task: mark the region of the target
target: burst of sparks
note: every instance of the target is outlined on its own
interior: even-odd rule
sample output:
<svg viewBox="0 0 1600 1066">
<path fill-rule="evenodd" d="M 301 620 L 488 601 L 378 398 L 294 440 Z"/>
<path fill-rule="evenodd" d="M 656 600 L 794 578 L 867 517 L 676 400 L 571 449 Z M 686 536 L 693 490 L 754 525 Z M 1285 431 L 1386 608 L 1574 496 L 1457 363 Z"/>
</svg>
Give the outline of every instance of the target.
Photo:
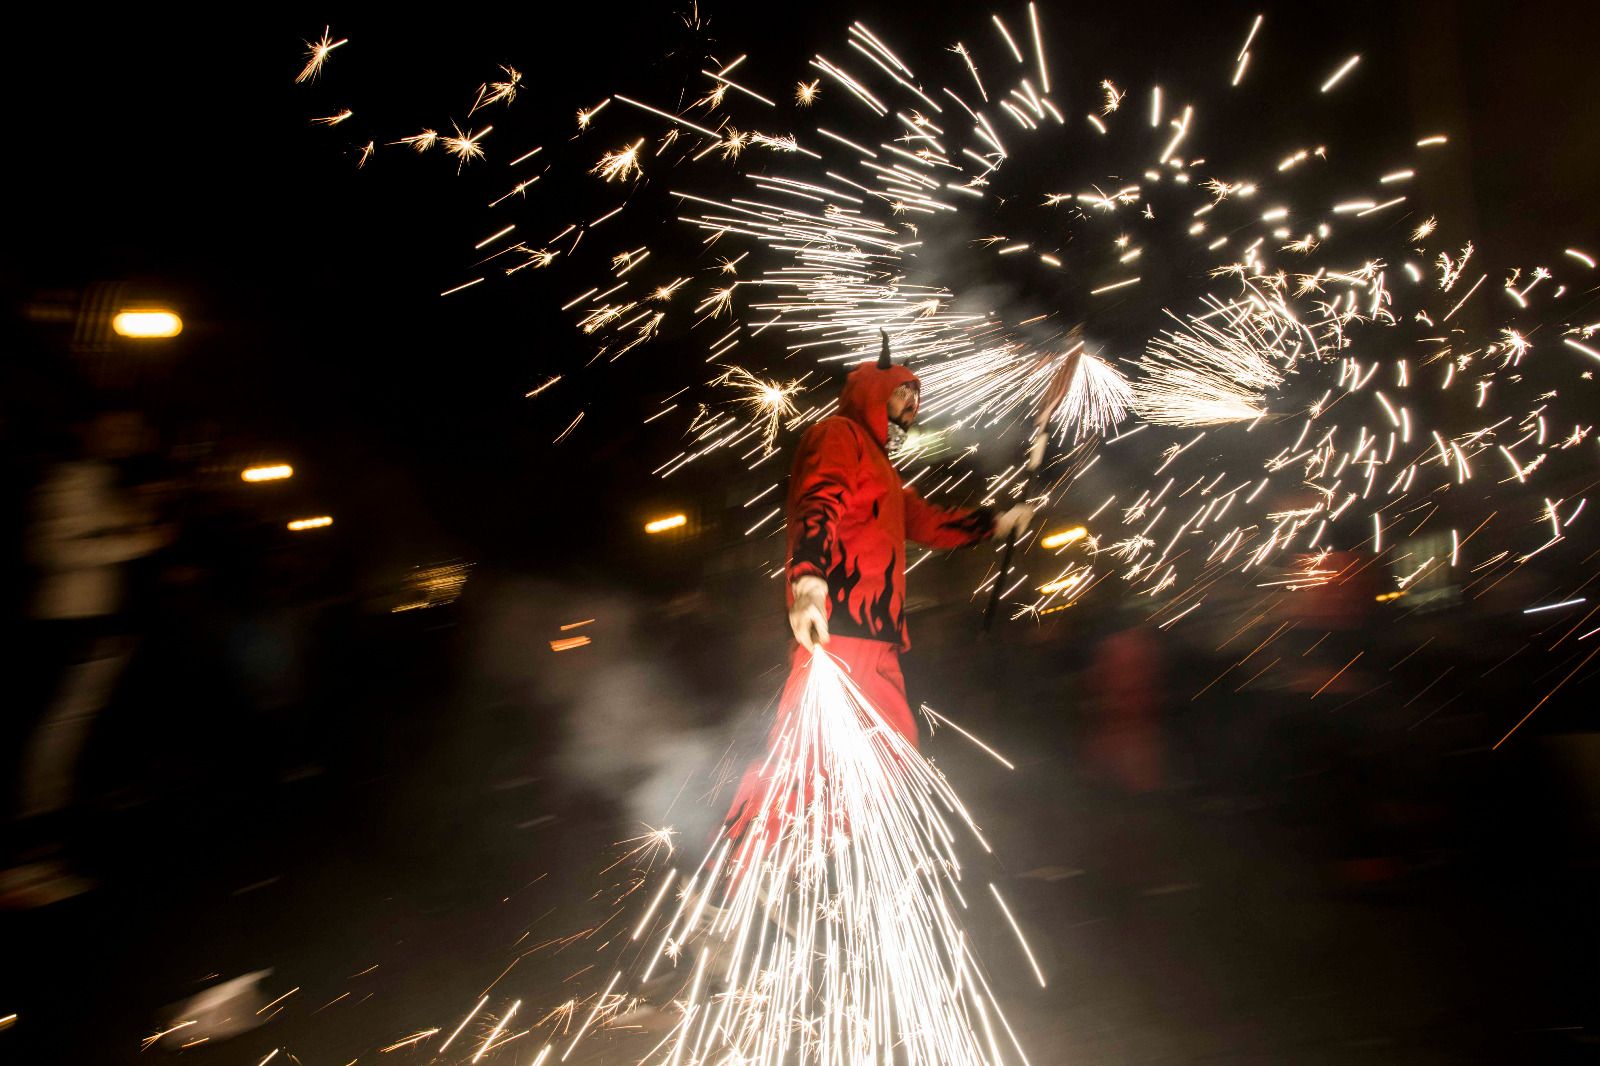
<svg viewBox="0 0 1600 1066">
<path fill-rule="evenodd" d="M 642 176 L 642 168 L 638 162 L 639 153 L 645 142 L 641 138 L 628 147 L 604 154 L 591 172 L 607 181 L 618 180 L 636 179 Z"/>
<path fill-rule="evenodd" d="M 485 83 L 479 87 L 476 100 L 468 113 L 469 116 L 481 108 L 499 102 L 509 104 L 515 100 L 523 78 L 522 73 L 513 67 L 506 65 L 501 67 L 503 80 Z"/>
<path fill-rule="evenodd" d="M 1100 87 L 1104 95 L 1101 111 L 1102 116 L 1109 115 L 1118 110 L 1126 93 L 1121 91 L 1109 80 L 1105 80 L 1100 83 Z"/>
<path fill-rule="evenodd" d="M 437 131 L 430 129 L 424 129 L 417 134 L 405 137 L 390 143 L 396 145 L 407 145 L 419 153 L 424 152 L 436 145 L 440 139 Z"/>
<path fill-rule="evenodd" d="M 762 428 L 761 438 L 764 451 L 768 453 L 774 450 L 778 434 L 784 424 L 798 413 L 793 397 L 802 389 L 801 383 L 792 381 L 786 383 L 764 380 L 742 367 L 733 366 L 713 380 L 713 384 L 726 386 L 742 392 L 741 400 L 752 409 Z"/>
<path fill-rule="evenodd" d="M 1071 429 L 1074 441 L 1088 436 L 1103 436 L 1127 417 L 1135 396 L 1127 381 L 1117 369 L 1102 359 L 1086 352 L 1080 354 L 1071 384 L 1054 417 L 1062 427 Z"/>
<path fill-rule="evenodd" d="M 307 50 L 305 65 L 293 81 L 298 84 L 314 80 L 321 71 L 333 50 L 347 43 L 348 39 L 333 40 L 329 32 L 330 28 L 326 26 L 323 35 L 315 42 L 309 41 L 305 42 Z"/>
<path fill-rule="evenodd" d="M 470 133 L 464 133 L 459 126 L 453 126 L 456 135 L 439 138 L 446 152 L 456 157 L 458 161 L 458 173 L 467 163 L 484 157 L 484 150 L 479 141 L 492 130 L 494 126 L 486 126 L 481 130 Z"/>
</svg>

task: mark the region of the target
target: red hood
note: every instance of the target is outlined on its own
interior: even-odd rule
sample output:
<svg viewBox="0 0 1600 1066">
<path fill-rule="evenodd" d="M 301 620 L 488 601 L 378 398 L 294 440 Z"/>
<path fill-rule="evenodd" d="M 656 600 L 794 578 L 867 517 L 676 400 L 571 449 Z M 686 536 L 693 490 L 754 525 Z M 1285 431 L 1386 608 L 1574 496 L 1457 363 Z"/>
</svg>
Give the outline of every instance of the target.
<svg viewBox="0 0 1600 1066">
<path fill-rule="evenodd" d="M 874 361 L 866 361 L 854 368 L 848 375 L 840 396 L 838 409 L 840 414 L 864 426 L 881 447 L 887 448 L 888 434 L 887 402 L 892 392 L 902 384 L 919 382 L 917 376 L 906 367 L 896 365 L 887 369 L 879 368 Z"/>
</svg>

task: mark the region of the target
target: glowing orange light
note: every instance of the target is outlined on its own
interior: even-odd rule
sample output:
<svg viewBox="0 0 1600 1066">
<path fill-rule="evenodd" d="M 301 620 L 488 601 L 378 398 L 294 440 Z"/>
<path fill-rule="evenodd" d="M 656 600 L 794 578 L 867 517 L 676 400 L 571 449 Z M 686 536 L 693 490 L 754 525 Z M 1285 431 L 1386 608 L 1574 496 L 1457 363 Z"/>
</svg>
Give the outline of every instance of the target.
<svg viewBox="0 0 1600 1066">
<path fill-rule="evenodd" d="M 293 476 L 294 470 L 289 464 L 274 464 L 247 468 L 241 472 L 241 479 L 247 482 L 260 482 L 286 479 Z"/>
<path fill-rule="evenodd" d="M 1086 528 L 1079 526 L 1050 534 L 1041 539 L 1040 546 L 1047 550 L 1051 550 L 1066 546 L 1079 540 L 1087 535 Z"/>
<path fill-rule="evenodd" d="M 559 626 L 560 630 L 564 632 L 584 626 L 592 623 L 596 620 L 592 618 L 584 620 L 566 624 Z"/>
<path fill-rule="evenodd" d="M 686 515 L 681 513 L 647 522 L 644 528 L 647 533 L 656 534 L 685 526 L 687 521 Z"/>
<path fill-rule="evenodd" d="M 181 332 L 183 325 L 180 316 L 170 310 L 122 310 L 112 318 L 112 329 L 120 336 L 139 339 L 154 339 L 174 337 Z"/>
<path fill-rule="evenodd" d="M 587 635 L 550 641 L 551 650 L 555 652 L 562 652 L 585 646 L 591 643 L 591 639 Z"/>
<path fill-rule="evenodd" d="M 287 529 L 291 531 L 301 531 L 330 526 L 333 522 L 332 516 L 318 516 L 293 520 L 287 523 Z"/>
</svg>

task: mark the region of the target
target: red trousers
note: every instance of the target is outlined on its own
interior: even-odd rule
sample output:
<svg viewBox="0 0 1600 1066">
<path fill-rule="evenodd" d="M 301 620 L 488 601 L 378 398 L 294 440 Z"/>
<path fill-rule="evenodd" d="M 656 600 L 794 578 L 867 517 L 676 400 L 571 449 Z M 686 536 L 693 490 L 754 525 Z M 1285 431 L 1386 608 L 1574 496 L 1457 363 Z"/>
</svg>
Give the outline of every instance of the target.
<svg viewBox="0 0 1600 1066">
<path fill-rule="evenodd" d="M 889 642 L 844 636 L 833 636 L 825 649 L 841 662 L 855 684 L 886 723 L 917 747 L 917 729 L 907 699 L 897 646 Z M 730 839 L 738 840 L 760 812 L 759 807 L 769 783 L 763 770 L 767 763 L 764 750 L 746 769 L 725 821 Z M 811 654 L 797 643 L 792 647 L 790 671 L 780 698 L 776 718 L 768 736 L 767 751 L 776 745 L 797 709 L 808 678 Z"/>
</svg>

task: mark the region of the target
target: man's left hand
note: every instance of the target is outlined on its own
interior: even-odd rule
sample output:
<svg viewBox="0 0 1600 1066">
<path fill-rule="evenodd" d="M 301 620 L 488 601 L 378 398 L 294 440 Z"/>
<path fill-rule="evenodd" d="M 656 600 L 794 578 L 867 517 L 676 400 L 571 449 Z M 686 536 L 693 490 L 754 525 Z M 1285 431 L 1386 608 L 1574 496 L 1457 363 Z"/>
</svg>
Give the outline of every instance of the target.
<svg viewBox="0 0 1600 1066">
<path fill-rule="evenodd" d="M 1019 537 L 1029 528 L 1034 517 L 1034 509 L 1026 503 L 1018 503 L 995 517 L 992 535 L 997 539 L 1006 538 L 1014 534 Z"/>
</svg>

